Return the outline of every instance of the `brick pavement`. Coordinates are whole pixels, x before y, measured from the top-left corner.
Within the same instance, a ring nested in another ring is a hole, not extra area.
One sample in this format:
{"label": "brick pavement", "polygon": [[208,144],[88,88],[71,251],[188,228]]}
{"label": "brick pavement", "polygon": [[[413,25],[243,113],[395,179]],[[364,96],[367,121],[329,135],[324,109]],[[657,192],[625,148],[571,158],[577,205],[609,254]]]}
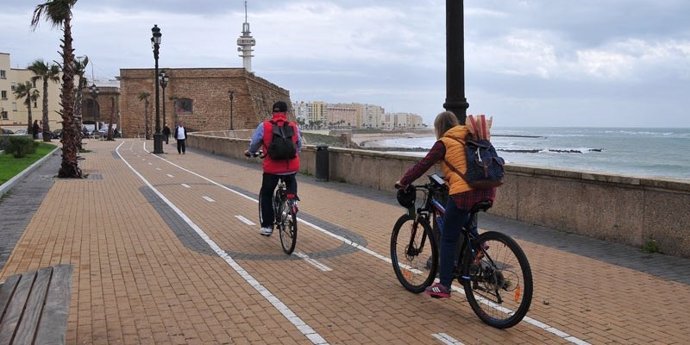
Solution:
{"label": "brick pavement", "polygon": [[[681,344],[690,342],[690,330],[685,326],[690,317],[690,260],[642,253],[636,249],[531,226],[491,216],[482,217],[481,228],[502,230],[516,237],[531,261],[536,286],[529,320],[502,332],[479,322],[460,293],[447,302],[405,292],[395,278],[389,263],[371,253],[387,258],[390,229],[402,211],[390,194],[335,182],[318,182],[308,176],[300,176],[301,217],[323,230],[358,243],[371,252],[359,250],[313,227],[301,223],[297,249],[332,270],[326,272],[294,256],[288,257],[281,253],[278,236],[267,238],[258,235],[258,225],[249,226],[238,215],[258,224],[256,196],[260,183],[259,165],[244,161],[231,160],[189,150],[186,155],[177,155],[173,145],[166,146],[165,161],[144,151],[144,141],[124,140],[114,142],[90,141],[80,167],[90,176],[84,180],[60,180],[47,178],[43,169],[27,177],[35,182],[21,183],[0,204],[0,216],[25,212],[25,220],[0,228],[3,246],[15,248],[0,270],[0,281],[9,275],[59,263],[73,264],[75,270],[67,338],[69,344],[306,344],[323,340],[333,344],[415,343],[438,344],[441,332],[465,344],[513,343],[518,344],[588,342],[594,344]],[[45,186],[45,193],[25,193],[29,186]],[[27,203],[19,212],[17,199]]]}

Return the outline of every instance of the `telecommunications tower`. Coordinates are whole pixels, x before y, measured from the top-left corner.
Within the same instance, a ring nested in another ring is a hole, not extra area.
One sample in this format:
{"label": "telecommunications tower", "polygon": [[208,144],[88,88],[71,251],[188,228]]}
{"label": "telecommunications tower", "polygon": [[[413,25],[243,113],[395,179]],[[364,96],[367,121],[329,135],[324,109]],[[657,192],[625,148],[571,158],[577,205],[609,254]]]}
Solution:
{"label": "telecommunications tower", "polygon": [[243,66],[247,72],[252,72],[251,63],[252,54],[253,50],[252,47],[256,45],[255,39],[251,36],[250,27],[247,18],[247,1],[245,1],[245,21],[243,24],[242,35],[237,39],[238,51],[242,53],[239,56],[243,58]]}

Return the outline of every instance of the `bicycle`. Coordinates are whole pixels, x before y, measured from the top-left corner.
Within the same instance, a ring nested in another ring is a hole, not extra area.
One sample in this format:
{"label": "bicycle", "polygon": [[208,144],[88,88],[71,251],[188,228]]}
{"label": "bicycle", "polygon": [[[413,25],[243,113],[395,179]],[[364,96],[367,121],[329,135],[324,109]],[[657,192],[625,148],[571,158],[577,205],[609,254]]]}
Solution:
{"label": "bicycle", "polygon": [[[461,232],[455,277],[463,287],[467,300],[475,314],[486,324],[501,329],[512,327],[521,321],[526,315],[531,303],[533,291],[532,273],[527,257],[518,244],[508,235],[493,230],[475,235],[466,224]],[[419,294],[435,281],[439,263],[439,231],[442,227],[444,208],[444,204],[440,201],[448,194],[445,182],[439,175],[429,175],[429,183],[422,185],[412,185],[407,188],[414,188],[415,200],[423,200],[420,207],[413,205],[396,223],[391,234],[391,260],[397,278],[406,290]],[[477,203],[470,211],[471,216],[469,224],[476,223],[478,212],[488,210],[491,206],[491,201]],[[417,199],[418,190],[423,194],[423,199]]]}
{"label": "bicycle", "polygon": [[[278,230],[282,249],[286,255],[291,255],[296,247],[297,235],[297,215],[298,209],[295,200],[287,197],[287,187],[284,178],[280,177],[279,181],[273,195],[272,200],[274,215],[274,224]],[[263,151],[255,153],[244,154],[248,157],[255,157],[264,158]],[[259,197],[259,212],[261,212],[261,200]]]}

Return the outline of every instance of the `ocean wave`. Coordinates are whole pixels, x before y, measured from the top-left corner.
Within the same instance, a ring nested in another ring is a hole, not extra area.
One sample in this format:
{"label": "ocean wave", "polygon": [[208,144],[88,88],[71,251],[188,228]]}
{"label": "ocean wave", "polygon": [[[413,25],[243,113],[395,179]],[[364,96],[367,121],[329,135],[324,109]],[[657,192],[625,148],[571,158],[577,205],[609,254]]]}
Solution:
{"label": "ocean wave", "polygon": [[580,154],[592,152],[601,152],[605,149],[601,148],[544,148],[546,149],[538,148],[527,148],[523,149],[513,148],[496,148],[496,151],[500,152],[519,153],[578,153]]}

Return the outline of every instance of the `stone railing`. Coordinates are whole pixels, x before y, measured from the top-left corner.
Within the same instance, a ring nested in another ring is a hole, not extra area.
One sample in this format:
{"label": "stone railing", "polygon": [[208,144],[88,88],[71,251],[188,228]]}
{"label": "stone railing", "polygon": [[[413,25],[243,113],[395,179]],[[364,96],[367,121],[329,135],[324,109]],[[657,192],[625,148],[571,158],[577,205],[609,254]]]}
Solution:
{"label": "stone railing", "polygon": [[[611,175],[510,165],[506,167],[505,183],[499,189],[495,205],[490,212],[494,214],[520,221],[584,235],[608,241],[640,247],[653,243],[664,253],[677,256],[690,257],[690,182],[639,178]],[[394,183],[406,169],[418,161],[418,157],[370,151],[339,148],[328,148],[328,180],[354,184],[392,192]],[[249,132],[227,135],[226,133],[190,133],[187,145],[212,153],[234,158],[243,158],[243,152],[247,148]],[[314,146],[306,145],[301,152],[301,173],[316,175],[316,150]]]}

